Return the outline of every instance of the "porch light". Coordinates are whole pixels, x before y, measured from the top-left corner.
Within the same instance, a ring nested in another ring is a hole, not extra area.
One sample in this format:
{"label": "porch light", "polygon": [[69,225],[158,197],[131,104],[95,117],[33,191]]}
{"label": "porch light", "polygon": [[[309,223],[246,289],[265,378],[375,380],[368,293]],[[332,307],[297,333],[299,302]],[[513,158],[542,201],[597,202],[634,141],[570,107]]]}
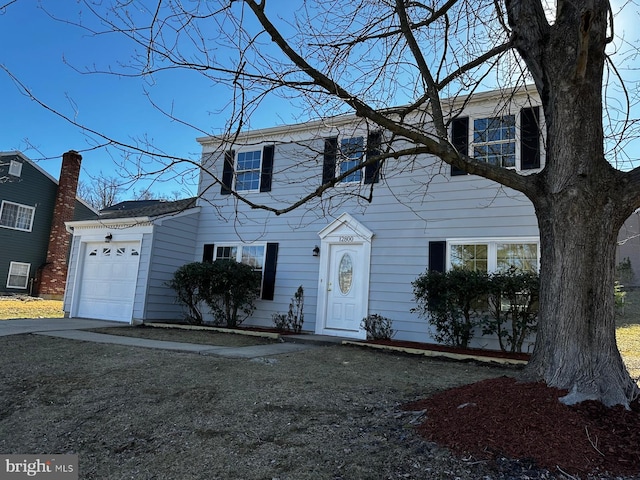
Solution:
{"label": "porch light", "polygon": [[108,233],[105,237],[105,243],[110,243],[113,237],[114,236],[110,233]]}
{"label": "porch light", "polygon": [[320,249],[319,246],[316,245],[313,249],[313,255],[314,257],[318,257],[320,253]]}

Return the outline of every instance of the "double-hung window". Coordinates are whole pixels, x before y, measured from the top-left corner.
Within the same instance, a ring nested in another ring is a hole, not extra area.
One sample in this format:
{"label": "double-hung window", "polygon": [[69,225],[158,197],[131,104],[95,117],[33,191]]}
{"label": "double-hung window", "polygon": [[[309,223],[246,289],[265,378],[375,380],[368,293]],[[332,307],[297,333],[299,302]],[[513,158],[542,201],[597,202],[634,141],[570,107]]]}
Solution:
{"label": "double-hung window", "polygon": [[[522,171],[539,169],[541,165],[542,153],[542,143],[540,110],[538,106],[521,108],[518,114],[510,114],[499,116],[480,116],[473,118],[466,116],[455,117],[451,122],[451,142],[453,146],[460,154],[471,157],[476,160],[505,168],[513,168]],[[451,170],[451,176],[467,175],[465,171],[452,165]]]}
{"label": "double-hung window", "polygon": [[262,154],[261,150],[241,152],[237,154],[236,165],[236,177],[235,181],[236,191],[255,191],[259,190],[261,169],[261,160]]}
{"label": "double-hung window", "polygon": [[324,140],[324,147],[322,181],[323,185],[334,181],[341,176],[340,183],[373,184],[380,182],[383,161],[379,158],[382,152],[381,147],[384,135],[379,131],[371,131],[366,138],[361,136],[348,138],[329,137]]}
{"label": "double-hung window", "polygon": [[473,123],[474,127],[473,136],[473,155],[476,160],[507,168],[516,166],[516,143],[515,132],[516,128],[514,115],[506,115],[497,117],[475,119]]}
{"label": "double-hung window", "polygon": [[267,300],[273,300],[274,296],[276,270],[278,251],[278,243],[253,244],[229,243],[221,244],[204,244],[203,261],[210,262],[217,260],[232,260],[248,265],[261,275],[262,281],[261,294],[261,298]]}
{"label": "double-hung window", "polygon": [[233,260],[250,266],[255,271],[262,275],[264,264],[266,247],[263,243],[262,245],[216,245],[214,260],[222,259],[229,260]]}
{"label": "double-hung window", "polygon": [[521,239],[469,240],[449,240],[448,245],[448,267],[484,272],[503,272],[514,268],[519,271],[528,272],[537,272],[539,267],[539,252],[538,239]]}
{"label": "double-hung window", "polygon": [[[362,164],[364,157],[364,137],[356,137],[354,138],[350,138],[342,139],[340,145],[339,158],[338,165],[339,163],[338,174],[341,176]],[[340,181],[344,183],[351,182],[360,182],[362,177],[362,169],[358,169],[350,173]]]}
{"label": "double-hung window", "polygon": [[267,192],[271,191],[273,169],[274,153],[275,149],[274,145],[266,145],[261,148],[244,148],[238,151],[232,150],[225,151],[221,185],[221,194],[226,195],[230,194],[234,190],[239,193],[260,192]]}
{"label": "double-hung window", "polygon": [[34,217],[35,208],[7,201],[2,201],[0,208],[0,226],[17,230],[27,231],[31,231]]}
{"label": "double-hung window", "polygon": [[27,263],[15,262],[10,262],[9,273],[8,272],[7,285],[6,283],[7,288],[26,289],[28,285],[30,266],[31,265]]}

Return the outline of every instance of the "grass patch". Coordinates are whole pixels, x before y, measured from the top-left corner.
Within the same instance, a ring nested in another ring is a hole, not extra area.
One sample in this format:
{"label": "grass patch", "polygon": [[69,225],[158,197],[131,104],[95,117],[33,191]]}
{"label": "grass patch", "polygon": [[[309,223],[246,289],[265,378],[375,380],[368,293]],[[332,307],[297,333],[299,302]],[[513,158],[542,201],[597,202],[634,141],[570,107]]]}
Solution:
{"label": "grass patch", "polygon": [[56,300],[45,300],[33,297],[24,296],[16,297],[0,297],[0,320],[32,318],[60,318],[64,317],[64,313],[62,307],[63,302]]}

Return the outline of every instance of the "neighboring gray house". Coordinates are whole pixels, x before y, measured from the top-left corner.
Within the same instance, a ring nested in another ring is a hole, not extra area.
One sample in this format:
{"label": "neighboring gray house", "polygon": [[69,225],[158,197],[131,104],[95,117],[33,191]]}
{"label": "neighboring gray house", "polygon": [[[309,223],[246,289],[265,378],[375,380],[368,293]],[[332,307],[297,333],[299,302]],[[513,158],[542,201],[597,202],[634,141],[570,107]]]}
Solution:
{"label": "neighboring gray house", "polygon": [[159,200],[131,201],[120,203],[101,211],[97,220],[68,222],[67,227],[73,234],[64,310],[68,316],[140,323],[143,319],[172,320],[182,318],[182,312],[166,282],[177,268],[186,263],[193,261],[200,208],[195,205],[195,197],[171,202]]}
{"label": "neighboring gray house", "polygon": [[[48,289],[39,287],[38,282],[48,258],[48,250],[54,217],[54,206],[58,192],[64,196],[65,192],[59,192],[59,182],[34,162],[20,152],[0,152],[0,243],[2,250],[0,257],[0,294],[49,294]],[[96,218],[96,212],[89,206],[76,196],[77,176],[71,171],[71,182],[65,182],[60,188],[64,188],[71,183],[71,190],[68,195],[76,200],[71,206],[68,219]],[[66,249],[61,253],[65,260],[68,253]],[[64,288],[65,268],[60,293]],[[61,177],[68,173],[63,167]]]}

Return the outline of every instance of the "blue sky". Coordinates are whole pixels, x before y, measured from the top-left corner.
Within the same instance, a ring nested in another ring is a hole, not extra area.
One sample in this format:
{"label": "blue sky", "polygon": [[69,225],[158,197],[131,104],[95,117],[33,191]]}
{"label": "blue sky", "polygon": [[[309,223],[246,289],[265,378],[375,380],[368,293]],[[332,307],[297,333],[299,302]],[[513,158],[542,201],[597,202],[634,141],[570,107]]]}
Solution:
{"label": "blue sky", "polygon": [[[124,143],[134,145],[147,140],[169,155],[198,160],[201,146],[194,140],[204,133],[171,120],[154,108],[144,94],[148,91],[162,108],[173,112],[208,133],[220,132],[226,120],[213,112],[215,101],[227,94],[189,72],[164,74],[156,79],[154,84],[140,78],[122,78],[114,75],[78,73],[95,68],[104,69],[129,61],[132,55],[131,45],[116,35],[93,36],[74,25],[53,20],[41,6],[61,18],[94,23],[86,14],[82,16],[77,2],[66,0],[18,0],[0,11],[0,63],[41,101],[80,124]],[[97,148],[104,140],[81,130],[29,99],[6,73],[0,69],[0,96],[1,102],[0,151],[21,151],[58,179],[62,154],[71,149],[80,151],[83,156],[82,180],[89,183],[92,177],[102,172],[107,176],[126,176],[122,170],[123,156],[118,150]],[[185,184],[170,179],[174,177],[189,179],[177,173],[165,177],[170,181],[157,183],[150,188],[156,192],[181,191],[183,196],[189,195],[189,185],[195,185],[191,179]],[[254,128],[270,126],[277,121],[273,118],[255,119]],[[132,186],[137,191],[147,186],[148,182],[143,181]],[[9,1],[0,0],[0,7]]]}
{"label": "blue sky", "polygon": [[[78,73],[95,68],[105,69],[129,60],[133,52],[131,45],[116,35],[91,35],[76,26],[50,18],[42,6],[59,17],[89,24],[95,23],[86,13],[81,16],[79,3],[68,0],[0,0],[0,6],[9,5],[0,11],[0,63],[14,75],[40,100],[55,110],[94,130],[131,145],[147,141],[168,154],[197,161],[201,149],[195,138],[207,133],[220,133],[227,119],[214,110],[228,101],[228,93],[191,72],[162,74],[153,85],[142,78],[124,78],[113,75]],[[124,158],[121,152],[115,149],[96,148],[105,141],[70,124],[25,96],[5,72],[0,69],[0,151],[19,150],[57,178],[59,174],[61,155],[71,148],[83,153],[83,168],[81,179],[88,182],[101,172],[108,176],[120,177],[126,175],[121,168]],[[194,178],[174,172],[150,187],[156,193],[180,192],[183,197],[195,192]],[[252,118],[252,129],[273,126],[288,120],[286,101],[275,99],[268,106],[277,114],[266,114]],[[145,90],[163,107],[201,129],[191,128],[169,119],[152,107],[145,95]],[[627,22],[627,33],[633,31],[637,18],[632,7],[629,16],[618,17],[617,34],[623,33]],[[133,186],[137,192],[149,183],[144,181]],[[292,5],[288,1],[285,7],[290,10]]]}

